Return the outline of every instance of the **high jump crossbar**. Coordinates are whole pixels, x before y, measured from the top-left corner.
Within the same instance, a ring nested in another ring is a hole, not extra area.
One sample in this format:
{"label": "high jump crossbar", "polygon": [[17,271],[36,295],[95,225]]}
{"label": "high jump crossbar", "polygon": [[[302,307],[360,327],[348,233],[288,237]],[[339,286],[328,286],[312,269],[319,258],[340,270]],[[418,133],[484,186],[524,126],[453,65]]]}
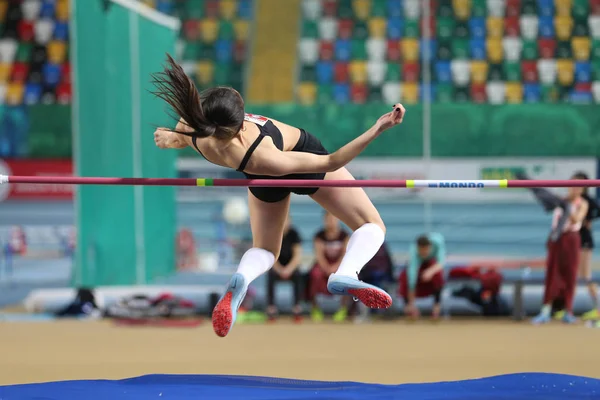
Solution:
{"label": "high jump crossbar", "polygon": [[580,180],[445,180],[307,180],[285,179],[235,179],[185,178],[133,178],[99,177],[47,176],[14,176],[0,175],[0,184],[14,183],[29,184],[60,184],[83,185],[114,185],[137,186],[186,186],[209,187],[302,187],[306,188],[325,187],[353,187],[376,188],[539,188],[596,187],[600,187],[600,179]]}

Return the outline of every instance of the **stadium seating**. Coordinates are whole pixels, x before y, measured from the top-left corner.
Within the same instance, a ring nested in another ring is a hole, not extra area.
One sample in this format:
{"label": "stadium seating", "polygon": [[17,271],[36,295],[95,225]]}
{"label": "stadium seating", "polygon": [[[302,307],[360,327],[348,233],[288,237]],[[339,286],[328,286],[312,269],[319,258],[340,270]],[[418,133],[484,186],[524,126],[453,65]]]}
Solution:
{"label": "stadium seating", "polygon": [[[429,90],[436,102],[465,101],[494,104],[568,101],[579,103],[598,102],[600,82],[600,0],[431,0],[430,19],[425,22],[422,0],[302,0],[303,23],[298,53],[299,71],[298,98],[301,88],[314,87],[314,93],[328,92],[333,81],[336,86],[333,96],[303,96],[303,103],[337,100],[343,103],[364,101],[363,84],[367,86],[367,100],[380,99],[388,103],[401,100],[407,103],[421,102],[424,90]],[[431,60],[431,85],[422,84],[422,69],[425,60]],[[431,33],[430,41],[423,38],[426,27]],[[309,73],[316,68],[317,74]]]}
{"label": "stadium seating", "polygon": [[[69,0],[0,0],[0,102],[15,105],[49,104],[56,102],[67,105],[72,98],[69,57]],[[241,91],[243,87],[243,65],[246,60],[253,6],[253,0],[141,0],[146,4],[164,13],[176,15],[183,21],[181,33],[183,65],[201,88],[219,85],[230,85]]]}

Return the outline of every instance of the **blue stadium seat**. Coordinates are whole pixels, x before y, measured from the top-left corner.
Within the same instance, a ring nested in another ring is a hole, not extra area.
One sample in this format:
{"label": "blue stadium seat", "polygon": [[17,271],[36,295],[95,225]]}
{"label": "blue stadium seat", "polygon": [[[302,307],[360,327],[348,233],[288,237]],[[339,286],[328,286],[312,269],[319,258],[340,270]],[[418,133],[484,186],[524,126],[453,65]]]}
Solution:
{"label": "blue stadium seat", "polygon": [[240,19],[251,19],[253,14],[253,9],[252,0],[239,0],[238,7],[238,11],[237,13]]}
{"label": "blue stadium seat", "polygon": [[437,41],[434,39],[427,40],[423,39],[421,39],[420,44],[420,56],[421,60],[425,60],[424,51],[427,46],[429,50],[429,60],[433,60],[436,58],[437,48]]}
{"label": "blue stadium seat", "polygon": [[57,21],[54,30],[54,39],[67,42],[69,39],[69,26],[68,22],[65,22]]}
{"label": "blue stadium seat", "polygon": [[452,83],[451,63],[448,61],[437,61],[435,64],[435,72],[438,83]]}
{"label": "blue stadium seat", "polygon": [[338,39],[335,43],[335,59],[342,61],[349,61],[351,57],[352,48],[350,39]]}
{"label": "blue stadium seat", "polygon": [[43,73],[44,81],[47,85],[52,87],[56,85],[60,82],[61,74],[61,69],[60,65],[50,63],[46,63],[43,68]]}
{"label": "blue stadium seat", "polygon": [[541,99],[541,88],[539,84],[528,83],[524,85],[523,89],[523,101],[525,102],[532,103],[536,103],[540,101]]}
{"label": "blue stadium seat", "polygon": [[40,15],[39,13],[40,18],[53,18],[55,14],[55,1],[51,0],[44,0],[40,9]]}
{"label": "blue stadium seat", "polygon": [[593,96],[591,92],[584,92],[576,91],[575,90],[570,94],[569,99],[570,103],[587,104],[593,103]]}
{"label": "blue stadium seat", "polygon": [[403,20],[400,18],[391,18],[388,20],[387,29],[387,37],[390,39],[399,39],[402,37],[403,27]]}
{"label": "blue stadium seat", "polygon": [[470,40],[470,53],[472,59],[480,60],[484,60],[487,58],[486,47],[486,43],[485,39],[481,38],[474,38]]}
{"label": "blue stadium seat", "polygon": [[328,84],[333,81],[334,73],[334,66],[333,62],[329,61],[319,61],[316,65],[317,80],[319,84]]}
{"label": "blue stadium seat", "polygon": [[555,36],[554,21],[554,17],[552,16],[543,16],[539,18],[539,33],[540,37],[545,38],[554,38]]}
{"label": "blue stadium seat", "polygon": [[26,85],[24,95],[24,103],[29,105],[31,104],[35,104],[39,103],[41,96],[42,92],[42,88],[41,84],[30,83]]}
{"label": "blue stadium seat", "polygon": [[334,87],[333,95],[334,99],[335,102],[339,104],[344,104],[349,102],[350,100],[350,88],[349,84],[336,84]]}
{"label": "blue stadium seat", "polygon": [[538,0],[538,11],[540,16],[554,16],[555,12],[554,0]]}
{"label": "blue stadium seat", "polygon": [[173,3],[169,0],[156,0],[156,8],[158,11],[168,15],[172,14],[173,10]]}
{"label": "blue stadium seat", "polygon": [[485,18],[481,17],[474,17],[469,20],[469,29],[473,38],[479,38],[484,39],[486,36],[486,22]]}
{"label": "blue stadium seat", "polygon": [[591,80],[591,64],[588,62],[576,62],[575,65],[575,82],[580,83],[586,82],[590,82]]}
{"label": "blue stadium seat", "polygon": [[402,0],[388,0],[387,3],[387,12],[388,16],[393,17],[401,17],[403,12],[403,7]]}
{"label": "blue stadium seat", "polygon": [[215,50],[216,60],[220,62],[227,62],[231,60],[233,56],[233,42],[230,40],[220,39],[215,42]]}

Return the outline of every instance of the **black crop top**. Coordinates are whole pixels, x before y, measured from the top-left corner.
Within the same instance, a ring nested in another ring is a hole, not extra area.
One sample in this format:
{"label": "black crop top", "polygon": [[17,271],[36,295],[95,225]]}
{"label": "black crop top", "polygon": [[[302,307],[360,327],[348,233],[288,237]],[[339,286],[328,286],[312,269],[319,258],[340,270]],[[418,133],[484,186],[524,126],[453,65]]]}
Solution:
{"label": "black crop top", "polygon": [[[237,170],[238,171],[243,172],[253,153],[264,138],[267,136],[271,137],[274,144],[279,150],[283,150],[283,136],[280,130],[267,118],[262,116],[251,114],[245,114],[244,120],[256,124],[260,131],[259,135],[249,148],[246,153]],[[193,136],[192,141],[193,145],[202,157],[206,158],[202,153],[196,143],[197,138]]]}

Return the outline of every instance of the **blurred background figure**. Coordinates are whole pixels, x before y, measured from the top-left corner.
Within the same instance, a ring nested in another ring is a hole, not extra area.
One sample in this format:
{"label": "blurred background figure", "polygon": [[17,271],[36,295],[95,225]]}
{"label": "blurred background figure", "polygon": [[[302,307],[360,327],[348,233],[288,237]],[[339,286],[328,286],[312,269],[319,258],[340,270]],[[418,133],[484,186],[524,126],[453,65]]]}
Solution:
{"label": "blurred background figure", "polygon": [[[547,267],[545,281],[543,304],[541,311],[531,322],[535,324],[544,324],[550,321],[553,301],[563,294],[565,305],[565,312],[561,320],[566,323],[573,323],[577,321],[573,313],[573,305],[580,259],[581,243],[580,230],[589,207],[587,201],[582,197],[584,188],[569,188],[567,197],[553,212],[552,229],[547,244]],[[572,179],[577,179],[575,174]]]}
{"label": "blurred background figure", "polygon": [[[324,315],[317,301],[317,295],[330,295],[327,289],[327,282],[330,275],[336,271],[344,255],[349,236],[345,230],[341,228],[339,220],[332,213],[325,212],[324,217],[324,227],[315,235],[313,240],[314,246],[315,263],[309,273],[307,289],[307,299],[312,303],[311,317],[313,321],[318,322],[324,320]],[[334,322],[341,322],[346,320],[348,312],[349,297],[342,297],[340,308],[333,316]]]}
{"label": "blurred background figure", "polygon": [[189,229],[181,229],[178,234],[176,243],[177,265],[177,270],[194,269],[199,268],[197,249],[193,234]]}
{"label": "blurred background figure", "polygon": [[415,304],[416,298],[434,296],[434,305],[432,311],[432,318],[436,319],[439,318],[441,310],[441,293],[444,283],[444,265],[446,257],[445,241],[443,236],[438,233],[431,233],[417,238],[415,243],[411,244],[409,251],[409,262],[406,269],[402,273],[400,277],[400,293],[406,303],[405,313],[413,318],[417,318],[420,314],[418,309]]}
{"label": "blurred background figure", "polygon": [[291,224],[291,217],[288,216],[282,242],[279,258],[269,272],[267,278],[267,301],[268,303],[267,314],[270,320],[275,320],[278,311],[275,299],[275,283],[290,281],[293,287],[293,313],[295,322],[300,322],[302,317],[301,297],[303,280],[299,268],[302,257],[302,240],[298,232]]}

